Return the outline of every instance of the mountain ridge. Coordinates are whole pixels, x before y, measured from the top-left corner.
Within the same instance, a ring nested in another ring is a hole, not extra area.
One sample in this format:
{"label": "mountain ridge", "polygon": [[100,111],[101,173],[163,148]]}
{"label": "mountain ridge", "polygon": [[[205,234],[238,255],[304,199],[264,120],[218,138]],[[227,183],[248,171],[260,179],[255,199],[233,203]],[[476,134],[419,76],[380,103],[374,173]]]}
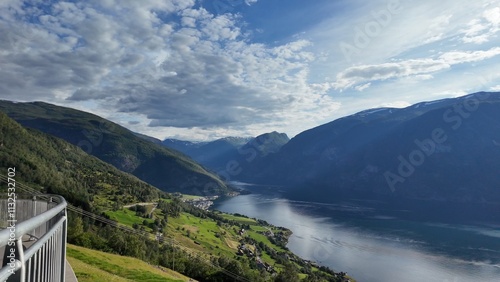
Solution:
{"label": "mountain ridge", "polygon": [[[125,173],[93,156],[87,154],[80,148],[61,139],[34,129],[25,128],[2,112],[0,112],[0,168],[15,167],[17,171],[16,176],[17,181],[33,184],[44,193],[60,194],[70,202],[87,210],[96,211],[103,208],[111,208],[119,204],[141,201],[148,201],[159,198],[162,193],[160,190],[129,174]],[[109,197],[115,202],[101,201],[104,197]]]}
{"label": "mountain ridge", "polygon": [[207,142],[193,142],[174,139],[165,139],[162,145],[178,150],[187,155],[218,174],[226,180],[230,180],[229,174],[233,174],[233,167],[237,164],[236,170],[243,169],[257,158],[261,158],[269,154],[275,153],[285,144],[290,140],[285,133],[279,133],[274,131],[262,134],[255,137],[226,137]]}
{"label": "mountain ridge", "polygon": [[123,171],[131,173],[141,179],[165,191],[172,192],[179,192],[202,195],[207,194],[224,194],[230,191],[229,187],[224,184],[219,178],[183,154],[137,136],[135,133],[117,124],[93,114],[69,108],[58,106],[43,102],[16,103],[8,101],[0,101],[0,110],[24,126],[39,130],[63,139],[81,148],[86,152],[93,155]]}
{"label": "mountain ridge", "polygon": [[[500,170],[500,147],[493,142],[500,141],[500,93],[479,92],[461,97],[420,103],[401,109],[373,109],[360,112],[305,131],[294,137],[275,154],[257,161],[254,165],[241,173],[238,180],[263,184],[270,184],[292,187],[296,196],[302,199],[313,199],[325,202],[344,197],[407,199],[481,203],[486,201],[500,203],[500,190],[495,188],[500,182],[500,178],[495,171]],[[475,183],[482,188],[476,190]]]}

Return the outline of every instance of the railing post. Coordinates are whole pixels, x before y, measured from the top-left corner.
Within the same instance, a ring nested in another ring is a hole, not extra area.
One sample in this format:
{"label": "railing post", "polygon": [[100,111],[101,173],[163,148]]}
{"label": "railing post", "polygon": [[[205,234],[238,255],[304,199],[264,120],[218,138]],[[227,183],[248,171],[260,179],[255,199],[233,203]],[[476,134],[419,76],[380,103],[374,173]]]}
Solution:
{"label": "railing post", "polygon": [[61,256],[62,254],[61,263],[61,280],[59,280],[65,282],[66,264],[66,254],[67,234],[67,226],[68,222],[67,213],[66,207],[62,212],[63,214],[64,222],[62,225],[61,244]]}
{"label": "railing post", "polygon": [[20,275],[20,281],[23,282],[25,281],[25,277],[26,275],[25,270],[24,255],[24,251],[22,239],[22,236],[17,240],[16,245],[19,256],[19,261],[21,262]]}
{"label": "railing post", "polygon": [[[37,214],[37,200],[36,196],[33,196],[32,199],[32,206],[33,212],[32,216],[35,217]],[[37,229],[33,229],[32,234],[35,234],[36,230]]]}

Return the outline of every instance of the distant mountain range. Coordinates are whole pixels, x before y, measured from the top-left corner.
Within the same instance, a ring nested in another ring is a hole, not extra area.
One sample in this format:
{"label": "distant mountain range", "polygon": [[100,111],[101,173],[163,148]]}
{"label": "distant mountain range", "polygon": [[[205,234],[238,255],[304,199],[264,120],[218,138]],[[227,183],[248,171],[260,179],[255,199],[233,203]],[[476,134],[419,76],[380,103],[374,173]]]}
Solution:
{"label": "distant mountain range", "polygon": [[193,142],[174,139],[166,139],[161,143],[165,146],[179,151],[189,156],[198,162],[214,170],[219,170],[221,165],[224,165],[224,160],[231,158],[236,153],[237,155],[237,149],[249,141],[252,138],[230,137],[223,138],[208,142]]}
{"label": "distant mountain range", "polygon": [[184,153],[203,165],[222,176],[226,181],[238,175],[238,171],[245,169],[255,160],[262,158],[270,154],[278,152],[281,147],[286,144],[289,140],[288,136],[284,133],[272,132],[253,137],[246,138],[238,137],[228,137],[208,142],[192,142],[173,139],[166,139],[162,142],[164,146],[177,150]]}
{"label": "distant mountain range", "polygon": [[289,197],[305,200],[332,202],[344,199],[356,199],[400,203],[406,201],[422,201],[438,203],[464,203],[492,207],[500,212],[500,93],[481,92],[462,97],[421,103],[403,109],[387,108],[370,109],[344,117],[301,133],[290,140],[285,134],[274,132],[268,133],[252,138],[230,137],[208,142],[193,142],[169,139],[163,141],[131,131],[92,114],[39,102],[27,103],[0,102],[0,109],[24,126],[37,129],[68,141],[95,156],[163,190],[195,194],[220,194],[230,191],[224,181],[237,180],[252,183],[281,186]]}
{"label": "distant mountain range", "polygon": [[125,172],[131,173],[146,182],[167,192],[178,192],[201,195],[210,194],[224,194],[230,191],[224,182],[191,159],[185,155],[156,143],[154,138],[135,133],[119,125],[92,114],[77,110],[53,105],[41,102],[21,103],[6,101],[0,101],[0,110],[25,127],[36,129],[62,139],[76,146]]}
{"label": "distant mountain range", "polygon": [[255,161],[252,166],[247,168],[238,176],[239,180],[255,183],[280,185],[289,189],[291,197],[328,202],[344,198],[409,200],[419,200],[443,202],[487,204],[500,204],[500,93],[489,93],[481,92],[462,97],[421,103],[403,109],[387,108],[372,109],[348,116],[306,131],[293,138],[276,153]]}

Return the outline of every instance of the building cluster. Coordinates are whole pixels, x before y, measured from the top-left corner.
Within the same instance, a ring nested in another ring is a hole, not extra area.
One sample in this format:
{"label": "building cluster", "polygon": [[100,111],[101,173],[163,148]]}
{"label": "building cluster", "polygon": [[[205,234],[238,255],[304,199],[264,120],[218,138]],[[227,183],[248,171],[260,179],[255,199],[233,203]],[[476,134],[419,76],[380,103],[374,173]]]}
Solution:
{"label": "building cluster", "polygon": [[161,243],[165,242],[164,241],[164,236],[162,232],[157,232],[155,236],[156,240]]}
{"label": "building cluster", "polygon": [[214,202],[212,202],[218,198],[218,196],[204,196],[206,197],[202,197],[194,199],[189,199],[183,200],[183,201],[203,210],[207,210],[212,206]]}
{"label": "building cluster", "polygon": [[[250,258],[254,258],[258,268],[260,269],[264,269],[268,272],[272,274],[273,274],[277,273],[274,267],[269,264],[261,259],[256,252],[252,251],[252,249],[245,244],[241,243],[238,247],[237,255],[241,256],[245,255]],[[252,248],[255,250],[255,247]]]}

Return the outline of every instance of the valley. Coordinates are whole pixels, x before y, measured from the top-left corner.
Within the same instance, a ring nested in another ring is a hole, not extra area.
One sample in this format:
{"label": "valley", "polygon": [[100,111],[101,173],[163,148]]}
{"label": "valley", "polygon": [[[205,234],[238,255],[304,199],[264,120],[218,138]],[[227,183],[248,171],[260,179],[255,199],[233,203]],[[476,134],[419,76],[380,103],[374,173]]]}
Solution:
{"label": "valley", "polygon": [[[286,247],[290,232],[286,229],[270,225],[260,220],[201,209],[187,202],[194,199],[215,200],[212,196],[186,196],[186,202],[154,187],[84,152],[78,147],[44,133],[23,127],[0,112],[1,145],[0,150],[0,167],[14,167],[18,169],[17,189],[31,195],[42,193],[57,193],[66,198],[70,204],[68,231],[68,242],[86,248],[138,259],[157,266],[170,268],[194,279],[206,281],[261,281],[310,279],[332,281],[349,281],[342,272],[336,272],[324,266],[313,265],[290,252]],[[78,250],[71,246],[69,253],[76,265],[76,273],[83,279],[102,279],[111,275],[141,281],[159,279],[156,274],[141,275],[141,270],[127,270],[127,274],[119,271],[125,266],[119,263],[101,262],[89,259],[88,251]]]}

